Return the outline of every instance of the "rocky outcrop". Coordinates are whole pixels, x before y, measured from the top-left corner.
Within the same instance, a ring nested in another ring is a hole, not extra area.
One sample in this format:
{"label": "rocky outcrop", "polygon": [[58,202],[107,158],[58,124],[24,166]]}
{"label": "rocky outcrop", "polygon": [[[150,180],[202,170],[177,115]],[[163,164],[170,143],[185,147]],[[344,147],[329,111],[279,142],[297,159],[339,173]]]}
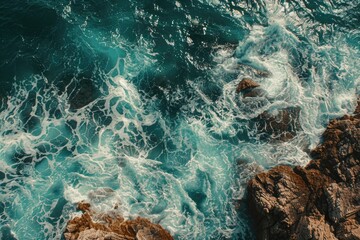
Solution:
{"label": "rocky outcrop", "polygon": [[313,160],[305,167],[278,166],[268,171],[256,175],[248,184],[248,198],[250,209],[250,213],[253,217],[258,230],[257,239],[331,239],[349,240],[360,239],[360,108],[359,105],[353,116],[347,116],[331,121],[323,135],[322,143],[311,152]]}
{"label": "rocky outcrop", "polygon": [[[287,141],[293,139],[300,130],[302,129],[299,121],[301,109],[297,106],[292,106],[279,109],[274,109],[265,111],[254,118],[250,122],[250,129],[256,129],[260,139],[263,140],[274,140]],[[261,107],[261,102],[262,101],[258,102],[258,98],[261,98],[269,100],[266,91],[259,86],[261,85],[249,78],[243,78],[239,83],[236,90],[236,93],[241,93],[243,99],[242,103],[250,107],[254,107],[254,102],[257,107],[260,106],[256,104],[259,102]]]}
{"label": "rocky outcrop", "polygon": [[250,78],[243,78],[239,83],[236,89],[236,93],[240,93],[242,91],[247,90],[261,86],[259,84]]}
{"label": "rocky outcrop", "polygon": [[144,218],[138,217],[133,220],[126,220],[121,216],[115,213],[102,214],[91,211],[90,204],[82,202],[78,204],[78,209],[84,213],[80,217],[76,217],[68,222],[64,236],[66,240],[76,240],[74,239],[83,240],[128,240],[173,240],[172,236],[158,224],[155,224]]}

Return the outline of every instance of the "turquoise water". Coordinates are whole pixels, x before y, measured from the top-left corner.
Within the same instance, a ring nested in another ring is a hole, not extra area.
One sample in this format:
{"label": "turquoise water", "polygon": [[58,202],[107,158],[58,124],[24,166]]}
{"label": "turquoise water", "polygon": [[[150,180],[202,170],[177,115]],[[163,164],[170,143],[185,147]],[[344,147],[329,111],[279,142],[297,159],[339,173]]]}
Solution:
{"label": "turquoise water", "polygon": [[[252,176],[257,166],[267,169],[278,164],[305,165],[309,159],[307,152],[317,144],[329,119],[351,112],[355,109],[356,95],[360,93],[360,5],[360,1],[223,1],[219,0],[93,1],[58,1],[31,0],[27,1],[1,1],[0,6],[1,28],[0,97],[1,101],[0,124],[0,239],[60,239],[68,219],[74,216],[76,203],[82,200],[89,201],[97,210],[106,211],[118,204],[119,210],[125,217],[144,216],[165,227],[177,239],[253,239],[254,235],[244,199],[246,181]],[[277,141],[275,136],[265,136],[254,119],[265,111],[275,114],[280,110],[289,107],[300,108],[299,123],[301,127],[294,138],[287,142]],[[237,83],[244,77],[253,77],[268,95],[248,101],[235,93]],[[267,77],[259,74],[259,70],[272,73]]]}

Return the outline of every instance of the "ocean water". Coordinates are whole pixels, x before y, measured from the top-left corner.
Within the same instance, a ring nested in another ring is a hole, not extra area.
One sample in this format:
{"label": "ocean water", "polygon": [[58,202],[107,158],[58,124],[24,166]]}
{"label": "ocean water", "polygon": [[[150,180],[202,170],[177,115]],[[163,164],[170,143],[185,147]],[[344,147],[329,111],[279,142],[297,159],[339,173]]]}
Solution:
{"label": "ocean water", "polygon": [[[54,1],[44,0],[1,0],[0,5],[0,102],[0,239],[61,239],[67,221],[76,214],[76,203],[83,200],[90,202],[97,211],[107,211],[118,205],[118,211],[126,217],[142,216],[162,225],[177,239],[254,239],[254,232],[246,207],[246,183],[257,169],[267,169],[279,164],[304,165],[309,161],[308,151],[319,143],[321,135],[329,119],[353,112],[360,89],[360,0],[313,0],[279,1],[264,0],[242,1],[220,0],[107,0],[103,1],[65,0]],[[276,116],[283,109],[300,109],[296,122],[299,126],[293,139],[284,142],[262,130],[258,121],[264,111]],[[244,77],[251,77],[260,84],[266,96],[247,99],[236,93],[237,84]]]}

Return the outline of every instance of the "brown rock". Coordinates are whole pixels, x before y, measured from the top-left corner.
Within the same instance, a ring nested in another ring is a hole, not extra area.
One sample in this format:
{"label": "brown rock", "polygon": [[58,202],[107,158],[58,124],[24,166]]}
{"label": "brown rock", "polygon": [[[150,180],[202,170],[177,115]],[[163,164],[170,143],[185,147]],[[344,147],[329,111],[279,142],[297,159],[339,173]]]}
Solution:
{"label": "brown rock", "polygon": [[256,82],[254,81],[250,78],[243,78],[238,85],[236,91],[236,93],[240,93],[241,91],[253,88],[261,86]]}
{"label": "brown rock", "polygon": [[289,239],[290,233],[287,229],[296,224],[304,212],[310,193],[305,181],[288,166],[278,166],[267,172],[259,174],[249,182],[248,190],[251,201],[249,201],[249,205],[252,212],[256,212],[255,219],[259,227],[261,225],[261,239]]}
{"label": "brown rock", "polygon": [[338,239],[345,240],[360,239],[360,120],[359,111],[353,116],[347,116],[331,121],[323,135],[323,142],[312,151],[311,155],[314,159],[305,167],[298,167],[278,166],[267,172],[256,175],[248,184],[248,199],[251,212],[258,230],[257,239]]}
{"label": "brown rock", "polygon": [[252,123],[255,126],[250,126],[253,128],[257,128],[259,135],[260,133],[260,138],[264,140],[269,139],[285,141],[291,140],[301,128],[299,120],[300,114],[300,107],[289,107],[287,108],[281,109],[274,113],[266,111],[254,119]]}
{"label": "brown rock", "polygon": [[85,202],[80,202],[77,207],[77,209],[85,213],[86,212],[90,211],[90,204]]}
{"label": "brown rock", "polygon": [[348,240],[352,240],[356,239],[356,240],[360,239],[360,228],[358,220],[354,219],[350,219],[345,222],[342,223],[337,229],[338,235],[340,235],[343,237],[340,239]]}
{"label": "brown rock", "polygon": [[315,240],[323,239],[330,240],[337,240],[337,239],[331,230],[331,226],[327,223],[326,222],[324,216],[314,217],[307,217],[307,216],[301,218],[295,234],[293,234],[292,239]]}
{"label": "brown rock", "polygon": [[107,214],[101,214],[91,211],[90,204],[82,202],[78,205],[78,209],[83,210],[84,213],[79,217],[74,218],[68,222],[64,236],[66,240],[71,240],[75,239],[84,240],[91,240],[93,239],[106,240],[110,239],[115,240],[171,240],[173,239],[169,233],[159,225],[155,224],[144,218],[139,217],[133,220],[125,220],[121,215]]}
{"label": "brown rock", "polygon": [[354,112],[355,115],[359,115],[360,113],[360,96],[357,100],[357,106]]}

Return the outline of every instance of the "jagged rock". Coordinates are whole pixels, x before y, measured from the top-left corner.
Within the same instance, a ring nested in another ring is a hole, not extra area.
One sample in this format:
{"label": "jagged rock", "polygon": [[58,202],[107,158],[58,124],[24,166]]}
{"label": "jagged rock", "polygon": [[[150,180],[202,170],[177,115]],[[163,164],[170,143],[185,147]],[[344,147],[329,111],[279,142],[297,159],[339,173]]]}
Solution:
{"label": "jagged rock", "polygon": [[90,209],[91,205],[89,203],[85,202],[81,202],[77,205],[77,209],[83,212],[87,212],[91,210]]}
{"label": "jagged rock", "polygon": [[250,78],[243,78],[238,85],[236,91],[236,93],[240,93],[242,91],[257,87],[261,86],[256,82],[254,81]]}
{"label": "jagged rock", "polygon": [[318,216],[310,217],[306,216],[301,218],[295,234],[293,238],[296,239],[318,240],[337,240],[337,239],[331,230],[331,226],[327,223],[326,222],[324,216]]}
{"label": "jagged rock", "polygon": [[[274,239],[285,239],[289,236],[287,229],[299,221],[301,215],[305,210],[306,203],[310,193],[306,185],[305,181],[288,166],[278,166],[265,173],[258,174],[254,179],[249,182],[249,196],[255,202],[250,202],[250,207],[252,207],[252,211],[256,212],[255,221],[262,226],[261,239],[269,239],[270,236]],[[277,219],[281,219],[281,221],[277,221]]]}
{"label": "jagged rock", "polygon": [[310,153],[313,158],[306,167],[300,167],[278,166],[266,172],[256,175],[248,184],[248,199],[251,212],[258,230],[257,239],[334,239],[347,240],[360,239],[360,113],[358,107],[354,116],[347,116],[331,121],[323,135],[323,142]]}
{"label": "jagged rock", "polygon": [[103,240],[171,240],[173,239],[169,233],[159,225],[155,224],[144,218],[138,217],[133,220],[126,220],[121,216],[113,213],[111,214],[97,213],[91,210],[90,204],[82,202],[78,206],[79,211],[80,209],[84,213],[79,217],[75,217],[68,222],[64,235],[66,240],[96,240],[94,239]]}
{"label": "jagged rock", "polygon": [[112,232],[110,233],[105,231],[92,229],[87,229],[79,233],[79,235],[78,240],[131,240],[135,238],[130,238],[126,236],[117,234]]}

